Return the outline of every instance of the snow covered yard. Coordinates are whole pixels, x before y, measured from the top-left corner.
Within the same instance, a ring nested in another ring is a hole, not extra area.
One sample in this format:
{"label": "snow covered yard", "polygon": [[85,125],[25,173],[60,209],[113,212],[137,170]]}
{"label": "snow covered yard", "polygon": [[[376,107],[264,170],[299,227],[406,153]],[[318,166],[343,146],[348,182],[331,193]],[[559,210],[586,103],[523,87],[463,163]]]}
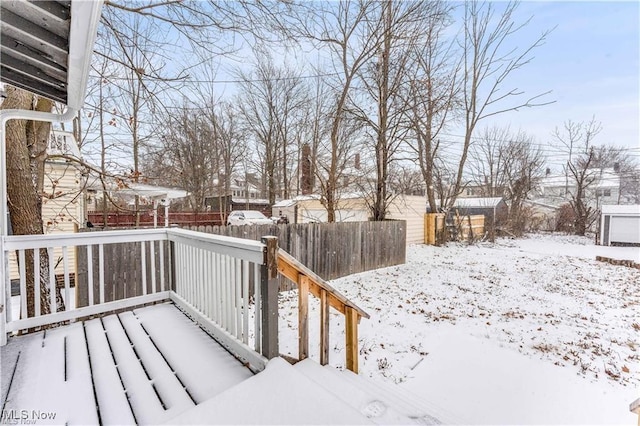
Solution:
{"label": "snow covered yard", "polygon": [[[359,274],[332,281],[333,285],[371,314],[371,320],[362,320],[360,328],[360,373],[377,379],[397,383],[470,423],[592,423],[635,424],[635,416],[628,411],[629,403],[640,395],[640,270],[595,261],[595,254],[631,260],[640,257],[639,248],[617,248],[594,246],[591,239],[552,235],[532,235],[521,240],[501,239],[495,243],[453,244],[442,247],[415,245],[407,249],[407,264]],[[281,352],[297,354],[297,316],[294,309],[295,291],[282,296],[281,329],[286,336],[281,343]],[[332,315],[331,332],[331,365],[343,366],[344,330],[341,316]],[[312,316],[310,334],[317,335],[319,326]]]}

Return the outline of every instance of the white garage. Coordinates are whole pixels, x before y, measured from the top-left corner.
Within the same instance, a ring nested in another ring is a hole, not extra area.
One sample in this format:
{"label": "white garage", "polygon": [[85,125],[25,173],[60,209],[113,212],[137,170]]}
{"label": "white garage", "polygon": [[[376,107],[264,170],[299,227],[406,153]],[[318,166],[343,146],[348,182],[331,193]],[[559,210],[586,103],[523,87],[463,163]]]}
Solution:
{"label": "white garage", "polygon": [[601,209],[600,240],[602,245],[625,245],[636,244],[640,245],[640,205],[603,205]]}

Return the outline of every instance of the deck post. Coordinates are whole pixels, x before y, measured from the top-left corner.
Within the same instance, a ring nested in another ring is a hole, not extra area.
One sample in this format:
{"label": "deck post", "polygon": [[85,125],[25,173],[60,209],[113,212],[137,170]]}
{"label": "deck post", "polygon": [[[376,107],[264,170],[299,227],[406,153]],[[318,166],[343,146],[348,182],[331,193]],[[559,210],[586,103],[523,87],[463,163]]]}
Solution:
{"label": "deck post", "polygon": [[301,275],[299,280],[298,289],[298,344],[299,350],[298,359],[302,360],[307,358],[309,353],[309,343],[308,320],[308,310],[309,288],[309,279],[306,275]]}
{"label": "deck post", "polygon": [[278,244],[277,237],[269,236],[261,237],[261,242],[265,245],[264,252],[264,260],[261,273],[261,305],[262,319],[261,323],[262,333],[262,355],[269,359],[271,359],[279,356],[278,328],[278,294],[279,286],[277,277],[278,271],[277,267],[278,263]]}
{"label": "deck post", "polygon": [[358,312],[354,309],[346,305],[345,310],[345,316],[346,324],[345,328],[346,348],[346,368],[351,371],[357,374],[358,372],[358,358],[359,354],[358,341]]}
{"label": "deck post", "polygon": [[330,310],[329,295],[327,291],[323,289],[320,292],[320,365],[327,365],[329,362],[329,328],[330,324],[329,313]]}

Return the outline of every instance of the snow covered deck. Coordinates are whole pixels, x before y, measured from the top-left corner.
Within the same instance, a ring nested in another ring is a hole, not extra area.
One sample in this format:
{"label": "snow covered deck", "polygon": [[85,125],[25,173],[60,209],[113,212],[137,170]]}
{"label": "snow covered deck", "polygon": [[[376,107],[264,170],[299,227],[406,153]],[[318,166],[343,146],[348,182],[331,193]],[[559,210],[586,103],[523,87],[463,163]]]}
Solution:
{"label": "snow covered deck", "polygon": [[[2,422],[32,423],[47,420],[57,424],[155,424],[197,417],[202,424],[233,419],[255,423],[255,417],[234,408],[221,411],[225,398],[245,402],[245,395],[251,395],[254,407],[264,402],[263,389],[280,389],[278,412],[287,412],[290,405],[303,406],[310,395],[316,395],[305,404],[320,404],[318,413],[311,417],[319,424],[367,422],[368,417],[330,393],[305,386],[304,374],[281,360],[268,362],[279,356],[278,273],[298,285],[298,360],[309,357],[308,309],[310,296],[318,298],[320,364],[328,364],[330,308],[344,317],[344,352],[346,369],[358,372],[358,321],[369,315],[284,251],[279,251],[275,237],[265,237],[259,242],[176,229],[154,229],[58,235],[1,237],[0,246],[7,269],[18,277],[14,296],[9,273],[0,282],[0,342],[2,361]],[[268,366],[270,373],[245,385],[245,380]],[[301,412],[296,415],[286,417],[290,423],[299,423]],[[284,374],[294,378],[288,385],[279,380]],[[287,395],[297,389],[303,391],[292,400]],[[46,329],[35,334],[20,335],[32,330]],[[278,416],[264,422],[281,423]],[[276,393],[266,391],[271,401]],[[199,409],[206,402],[211,409]]]}
{"label": "snow covered deck", "polygon": [[441,424],[442,412],[398,388],[375,383],[350,371],[340,371],[307,359],[292,366],[281,358],[270,359],[264,371],[255,375],[207,334],[170,301],[10,339],[0,352],[2,360],[2,421],[11,424],[285,424]]}
{"label": "snow covered deck", "polygon": [[161,423],[215,396],[252,376],[252,373],[171,303],[163,303],[27,335],[13,338],[1,350],[3,415],[20,419],[26,409],[27,418],[37,420],[40,415],[56,424],[156,424]]}

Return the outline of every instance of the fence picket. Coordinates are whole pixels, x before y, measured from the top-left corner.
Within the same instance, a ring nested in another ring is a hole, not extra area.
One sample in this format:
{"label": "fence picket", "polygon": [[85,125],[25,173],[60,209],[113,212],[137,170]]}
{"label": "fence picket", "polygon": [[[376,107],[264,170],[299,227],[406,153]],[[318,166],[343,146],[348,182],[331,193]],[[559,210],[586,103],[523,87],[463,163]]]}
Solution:
{"label": "fence picket", "polygon": [[27,301],[26,278],[25,251],[24,250],[19,250],[18,253],[19,262],[20,287],[21,309],[21,313],[20,318],[24,319],[27,318]]}
{"label": "fence picket", "polygon": [[47,248],[48,264],[48,277],[50,297],[49,303],[50,307],[49,312],[55,313],[57,311],[56,294],[55,268],[54,260],[54,256],[53,247]]}
{"label": "fence picket", "polygon": [[261,292],[261,270],[260,265],[254,263],[254,294],[255,328],[254,332],[255,340],[255,351],[262,354],[262,343],[261,339],[262,331],[261,333],[262,316],[261,305],[262,307]]}
{"label": "fence picket", "polygon": [[249,308],[249,302],[250,298],[249,289],[249,262],[245,261],[242,261],[243,267],[242,281],[243,305],[243,322],[242,339],[243,343],[248,344]]}
{"label": "fence picket", "polygon": [[241,338],[242,330],[242,297],[241,292],[242,288],[241,279],[242,281],[241,264],[241,259],[234,258],[235,275],[233,283],[232,283],[235,289],[235,310],[236,322],[235,333],[234,333],[237,338]]}
{"label": "fence picket", "polygon": [[65,308],[67,309],[71,305],[70,296],[70,281],[69,272],[68,251],[68,247],[63,245],[62,249],[63,263],[63,273],[65,293]]}
{"label": "fence picket", "polygon": [[88,302],[88,306],[93,306],[94,302],[94,291],[93,268],[93,245],[86,245],[87,261],[87,280]]}
{"label": "fence picket", "polygon": [[104,267],[104,245],[99,243],[98,247],[99,261],[98,266],[99,264],[99,295],[101,304],[105,302],[105,290]]}
{"label": "fence picket", "polygon": [[156,264],[155,247],[155,243],[154,241],[150,241],[150,253],[151,275],[151,286],[152,290],[151,291],[152,293],[156,293],[157,289],[156,288]]}

